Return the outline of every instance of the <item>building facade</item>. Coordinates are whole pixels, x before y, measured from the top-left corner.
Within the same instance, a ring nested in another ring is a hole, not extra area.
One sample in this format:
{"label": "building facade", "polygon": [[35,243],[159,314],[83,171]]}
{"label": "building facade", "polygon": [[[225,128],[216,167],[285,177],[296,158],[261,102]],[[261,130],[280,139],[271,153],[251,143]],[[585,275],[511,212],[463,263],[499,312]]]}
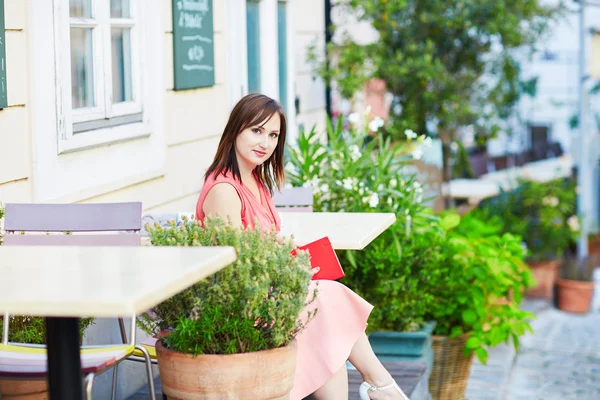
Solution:
{"label": "building facade", "polygon": [[[314,80],[306,59],[307,46],[314,42],[324,42],[324,2],[318,0],[0,0],[0,20],[6,24],[0,32],[0,83],[5,84],[6,96],[0,91],[0,202],[32,202],[51,203],[141,201],[145,212],[173,212],[194,210],[205,170],[213,158],[221,134],[233,105],[248,92],[262,92],[279,100],[286,109],[291,140],[298,132],[298,127],[325,126],[325,90],[322,81]],[[118,398],[127,398],[146,382],[141,364],[123,363],[119,370]],[[119,343],[120,337],[114,320],[99,320],[88,332],[85,342],[93,344]],[[95,395],[106,399],[112,374],[104,374],[96,380]],[[188,35],[182,28],[199,29],[200,35]]]}
{"label": "building facade", "polygon": [[[307,45],[324,40],[324,0],[3,0],[5,21],[7,106],[0,110],[0,202],[75,202],[142,201],[145,211],[192,210],[201,186],[203,172],[210,162],[232,106],[247,92],[261,92],[278,99],[286,109],[292,138],[300,126],[323,125],[325,117],[324,84],[313,78],[305,56]],[[177,90],[175,83],[173,11],[179,8],[193,13],[209,6],[212,24],[214,84],[199,88]]]}

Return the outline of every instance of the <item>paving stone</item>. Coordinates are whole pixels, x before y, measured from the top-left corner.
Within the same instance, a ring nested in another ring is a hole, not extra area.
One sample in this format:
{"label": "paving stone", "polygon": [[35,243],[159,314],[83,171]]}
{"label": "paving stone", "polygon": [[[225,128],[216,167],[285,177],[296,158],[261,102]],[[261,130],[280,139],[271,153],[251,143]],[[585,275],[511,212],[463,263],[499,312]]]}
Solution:
{"label": "paving stone", "polygon": [[562,312],[551,307],[548,302],[526,300],[523,304],[523,308],[536,314],[537,318],[531,323],[535,334],[529,334],[521,339],[519,354],[507,352],[510,348],[491,349],[488,366],[484,366],[475,361],[472,368],[466,395],[468,400],[520,400],[524,399],[565,400],[600,400],[600,313],[594,311],[586,315],[575,315]]}

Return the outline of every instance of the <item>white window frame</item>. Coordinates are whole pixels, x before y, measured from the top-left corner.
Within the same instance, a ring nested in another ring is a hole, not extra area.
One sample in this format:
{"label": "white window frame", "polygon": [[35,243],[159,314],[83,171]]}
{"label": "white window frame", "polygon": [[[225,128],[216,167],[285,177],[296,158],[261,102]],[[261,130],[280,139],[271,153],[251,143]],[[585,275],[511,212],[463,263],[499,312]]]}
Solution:
{"label": "white window frame", "polygon": [[268,96],[277,99],[279,98],[279,90],[278,57],[274,56],[278,54],[278,37],[277,14],[277,6],[278,0],[260,0],[259,5],[259,19],[260,23],[259,32],[260,36],[261,82],[260,92]]}
{"label": "white window frame", "polygon": [[231,110],[235,105],[244,95],[248,94],[247,55],[246,18],[246,0],[228,0],[227,6],[228,24],[226,33],[228,54],[227,73],[228,78],[226,82],[228,97],[228,103]]}
{"label": "white window frame", "polygon": [[56,39],[69,30],[69,20],[61,17],[65,8],[69,8],[69,0],[27,0],[29,35],[28,55],[31,80],[29,87],[31,96],[28,105],[30,120],[33,164],[31,175],[32,188],[31,199],[36,202],[73,202],[82,201],[164,177],[166,164],[165,115],[165,104],[168,87],[166,80],[166,68],[173,68],[164,61],[172,58],[165,40],[165,6],[163,2],[147,1],[140,10],[140,59],[144,74],[142,80],[143,119],[138,122],[98,129],[73,135],[67,140],[66,134],[72,127],[70,65],[65,75],[62,56],[66,53],[70,60],[70,43]]}
{"label": "white window frame", "polygon": [[[142,74],[141,61],[146,55],[146,50],[139,31],[149,28],[144,26],[144,7],[140,7],[140,0],[130,0],[131,19],[110,19],[110,0],[92,0],[94,19],[76,18],[69,17],[69,0],[54,0],[54,23],[57,30],[55,37],[55,56],[57,75],[57,83],[56,102],[62,105],[59,115],[58,153],[61,154],[120,141],[148,136],[152,130],[143,102],[147,98],[149,82],[147,76]],[[94,27],[93,39],[94,87],[95,107],[76,109],[72,110],[70,31],[70,27]],[[132,62],[132,90],[134,101],[112,104],[112,54],[111,27],[131,27],[130,41]],[[74,124],[95,122],[88,130],[76,132]]]}

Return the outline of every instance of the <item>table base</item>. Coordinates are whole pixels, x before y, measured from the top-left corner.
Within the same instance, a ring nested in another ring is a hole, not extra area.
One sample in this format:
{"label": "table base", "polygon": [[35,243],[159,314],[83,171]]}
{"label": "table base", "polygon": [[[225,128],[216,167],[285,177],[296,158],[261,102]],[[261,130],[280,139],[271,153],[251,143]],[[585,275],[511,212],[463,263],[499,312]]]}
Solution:
{"label": "table base", "polygon": [[83,400],[83,387],[81,371],[79,328],[79,318],[47,317],[46,322],[47,345],[48,359],[48,378],[50,399],[55,400]]}

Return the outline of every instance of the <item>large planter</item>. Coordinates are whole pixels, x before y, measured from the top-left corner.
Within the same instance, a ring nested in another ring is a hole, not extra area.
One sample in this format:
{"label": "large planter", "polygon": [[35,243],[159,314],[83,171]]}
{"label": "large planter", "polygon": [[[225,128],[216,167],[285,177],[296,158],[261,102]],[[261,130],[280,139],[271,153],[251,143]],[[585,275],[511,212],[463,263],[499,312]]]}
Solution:
{"label": "large planter", "polygon": [[433,400],[464,400],[464,394],[466,389],[473,357],[472,352],[469,357],[465,357],[464,353],[464,349],[468,335],[464,335],[451,339],[446,336],[433,336],[433,342],[432,344],[434,356],[432,371],[429,380],[429,391]]}
{"label": "large planter", "polygon": [[46,379],[33,380],[0,379],[0,398],[3,400],[49,400],[48,388]]}
{"label": "large planter", "polygon": [[533,277],[537,284],[536,288],[532,288],[525,292],[526,296],[531,297],[542,298],[550,300],[553,298],[554,290],[554,286],[559,274],[560,260],[551,260],[549,261],[544,261],[529,263],[530,269],[531,267]]}
{"label": "large planter", "polygon": [[436,325],[435,321],[424,326],[421,330],[413,332],[374,332],[369,335],[369,341],[375,353],[380,360],[411,360],[426,361],[431,367],[433,359],[433,352],[431,347],[432,341],[432,333]]}
{"label": "large planter", "polygon": [[557,300],[558,308],[563,311],[580,314],[586,314],[589,312],[594,290],[594,282],[579,281],[564,279],[557,279]]}
{"label": "large planter", "polygon": [[229,398],[243,400],[278,400],[289,399],[289,394],[293,386],[296,360],[296,347],[295,342],[287,347],[250,353],[226,355],[199,355],[195,357],[191,355],[175,352],[165,348],[159,340],[156,344],[157,357],[163,392],[169,400],[182,400],[201,399],[212,400]]}

